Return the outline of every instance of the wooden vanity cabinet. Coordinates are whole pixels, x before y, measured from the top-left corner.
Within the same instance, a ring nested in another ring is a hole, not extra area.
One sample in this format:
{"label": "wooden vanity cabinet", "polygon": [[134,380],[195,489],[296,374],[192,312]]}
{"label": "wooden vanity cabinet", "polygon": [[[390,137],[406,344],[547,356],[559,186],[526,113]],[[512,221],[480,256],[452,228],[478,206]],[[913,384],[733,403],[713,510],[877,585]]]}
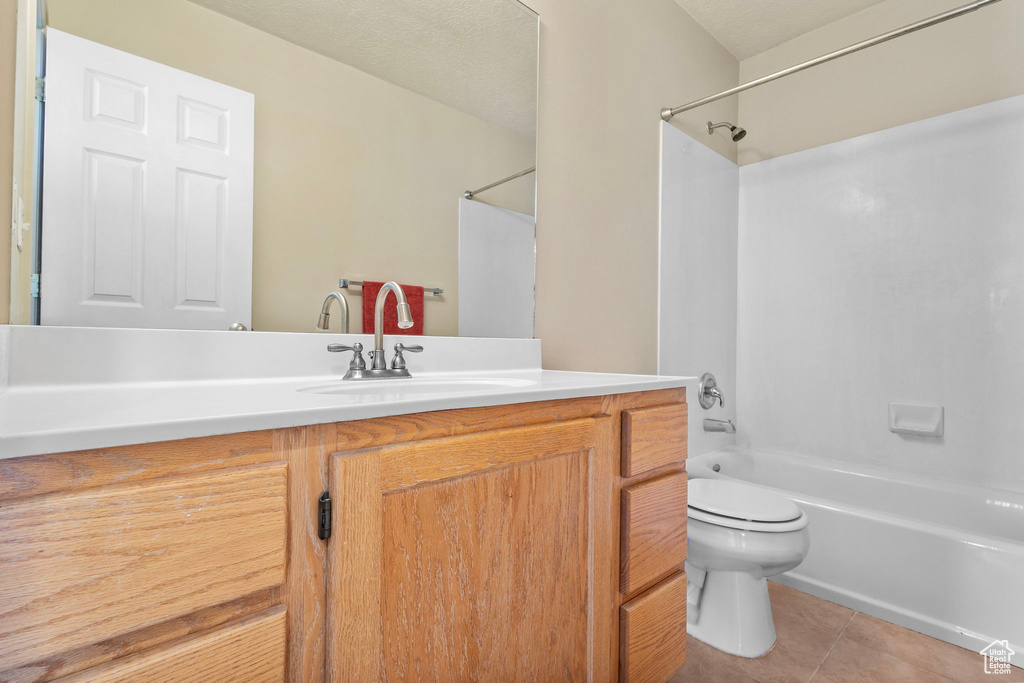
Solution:
{"label": "wooden vanity cabinet", "polygon": [[193,440],[0,460],[0,681],[133,681],[235,680],[258,681],[281,680],[285,669],[287,626],[283,595],[287,566],[288,512],[288,465],[275,449],[270,431]]}
{"label": "wooden vanity cabinet", "polygon": [[685,657],[685,393],[682,389],[429,413],[0,461],[0,681],[245,681],[492,680],[665,681]]}

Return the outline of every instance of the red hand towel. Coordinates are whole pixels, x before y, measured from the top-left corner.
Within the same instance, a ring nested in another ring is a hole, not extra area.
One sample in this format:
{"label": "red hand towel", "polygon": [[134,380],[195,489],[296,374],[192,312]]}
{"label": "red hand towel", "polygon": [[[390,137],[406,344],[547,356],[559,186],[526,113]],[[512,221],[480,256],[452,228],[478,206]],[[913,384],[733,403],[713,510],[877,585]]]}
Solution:
{"label": "red hand towel", "polygon": [[[389,293],[385,303],[384,316],[384,334],[423,335],[424,293],[424,288],[419,286],[401,285],[412,314],[414,323],[411,328],[403,330],[398,328],[397,321],[397,299],[393,293]],[[362,289],[363,303],[363,332],[367,334],[374,334],[374,316],[376,300],[379,292],[384,283],[364,281]]]}

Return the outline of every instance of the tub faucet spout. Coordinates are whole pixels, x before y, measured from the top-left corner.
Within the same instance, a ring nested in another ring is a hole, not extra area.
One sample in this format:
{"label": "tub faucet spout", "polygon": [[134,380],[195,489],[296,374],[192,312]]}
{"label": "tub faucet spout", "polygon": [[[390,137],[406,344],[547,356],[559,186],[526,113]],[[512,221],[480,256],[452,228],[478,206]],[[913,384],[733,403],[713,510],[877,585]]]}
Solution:
{"label": "tub faucet spout", "polygon": [[708,418],[703,419],[703,428],[705,432],[717,432],[731,434],[735,434],[736,430],[735,426],[731,420],[720,420]]}

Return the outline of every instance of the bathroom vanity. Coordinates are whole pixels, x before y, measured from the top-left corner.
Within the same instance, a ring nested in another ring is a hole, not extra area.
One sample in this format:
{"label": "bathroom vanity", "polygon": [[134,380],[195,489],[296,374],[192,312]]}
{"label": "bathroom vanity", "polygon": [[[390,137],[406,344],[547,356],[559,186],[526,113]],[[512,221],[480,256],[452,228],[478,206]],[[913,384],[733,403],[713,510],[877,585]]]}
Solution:
{"label": "bathroom vanity", "polygon": [[[80,390],[102,409],[117,394],[126,405],[143,397],[156,409],[177,391],[217,401],[218,391],[280,392],[280,400],[329,405],[340,419],[286,426],[321,409],[238,414],[235,419],[261,421],[267,429],[0,458],[0,681],[486,680],[497,673],[523,680],[666,681],[685,659],[686,394],[682,379],[505,369],[488,373],[533,385],[430,400],[439,410],[424,412],[397,394],[440,381],[413,379],[390,400],[351,396],[295,391],[310,379],[103,386],[12,388],[0,396],[0,416],[47,397],[52,406]],[[91,408],[82,405],[53,439],[139,440],[137,434],[220,429],[231,422],[176,419],[147,425],[84,427],[80,422]],[[7,454],[26,452],[9,421],[0,424],[0,448]],[[427,351],[443,364],[443,340],[430,340]],[[310,386],[348,389],[349,383],[321,378]],[[370,409],[386,415],[355,418]]]}

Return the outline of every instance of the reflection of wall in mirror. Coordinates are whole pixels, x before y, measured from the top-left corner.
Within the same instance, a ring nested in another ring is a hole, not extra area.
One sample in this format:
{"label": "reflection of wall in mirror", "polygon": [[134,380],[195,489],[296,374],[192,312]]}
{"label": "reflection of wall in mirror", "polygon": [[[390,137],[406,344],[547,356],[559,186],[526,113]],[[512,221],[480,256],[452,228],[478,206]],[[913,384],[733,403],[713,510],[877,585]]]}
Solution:
{"label": "reflection of wall in mirror", "polygon": [[[18,59],[18,55],[32,55],[35,51],[35,0],[0,0],[0,21],[3,25],[0,41],[0,100],[2,129],[0,147],[0,186],[4,195],[0,203],[0,212],[8,236],[0,250],[0,294],[3,298],[0,308],[0,322],[30,322],[29,294],[32,259],[32,233],[23,227],[32,223],[34,211],[33,196],[31,191],[34,168],[32,152],[34,135],[34,60]],[[8,217],[21,223],[20,229],[22,245],[21,250],[16,246],[18,232],[7,230]],[[17,193],[12,191],[17,182]]]}
{"label": "reflection of wall in mirror", "polygon": [[[13,137],[6,134],[7,130],[12,132],[14,123],[14,87],[15,64],[13,60],[8,61],[7,51],[13,52],[16,41],[17,0],[0,0],[0,45],[5,54],[0,57],[0,132],[0,173],[0,217],[3,221],[0,225],[6,226],[8,217],[12,211],[11,203],[12,195],[6,189],[12,187],[12,177],[13,165],[6,164],[8,160],[13,159]],[[8,272],[11,254],[11,240],[6,236],[0,239],[0,324],[9,323],[10,283]]]}
{"label": "reflection of wall in mirror", "polygon": [[[258,330],[313,331],[320,304],[339,277],[398,281],[445,288],[445,298],[425,302],[426,334],[457,334],[458,199],[466,189],[488,183],[534,163],[534,140],[450,108],[183,0],[49,0],[49,23],[56,28],[253,93],[256,99],[256,134],[253,287],[253,327]],[[518,211],[533,212],[533,183],[528,181],[497,189],[485,199]],[[355,309],[362,304],[358,288],[346,293]],[[359,332],[358,314],[352,331]]]}

